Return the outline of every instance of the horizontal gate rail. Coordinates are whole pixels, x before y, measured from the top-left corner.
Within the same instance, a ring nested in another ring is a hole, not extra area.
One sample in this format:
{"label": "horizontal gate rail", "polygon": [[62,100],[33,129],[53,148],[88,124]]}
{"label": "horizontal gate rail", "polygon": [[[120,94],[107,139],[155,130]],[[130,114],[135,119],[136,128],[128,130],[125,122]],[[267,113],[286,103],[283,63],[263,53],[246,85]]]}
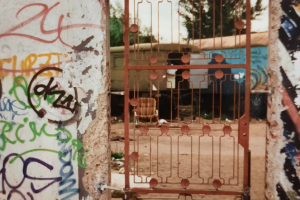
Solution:
{"label": "horizontal gate rail", "polygon": [[190,189],[184,190],[176,189],[172,190],[164,189],[149,189],[135,188],[131,188],[129,191],[133,193],[138,193],[145,194],[150,193],[167,194],[177,193],[192,194],[196,194],[213,195],[230,195],[234,196],[243,195],[244,193],[245,192],[227,191],[222,191],[216,190],[212,191],[204,190],[188,190]]}
{"label": "horizontal gate rail", "polygon": [[223,64],[211,64],[207,65],[163,65],[159,66],[155,65],[143,66],[130,66],[129,65],[128,70],[154,70],[171,69],[209,69],[222,69],[241,68],[247,68],[248,65],[244,64],[225,65]]}

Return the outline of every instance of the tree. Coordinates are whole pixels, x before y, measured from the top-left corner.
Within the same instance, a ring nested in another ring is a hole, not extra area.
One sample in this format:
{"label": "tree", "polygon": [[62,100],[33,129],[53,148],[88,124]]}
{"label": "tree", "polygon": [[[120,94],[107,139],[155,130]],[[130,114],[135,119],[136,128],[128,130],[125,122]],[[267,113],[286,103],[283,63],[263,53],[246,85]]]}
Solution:
{"label": "tree", "polygon": [[[118,46],[122,46],[124,45],[123,40],[123,16],[122,18],[123,9],[120,3],[117,3],[116,7],[113,7],[110,3],[110,45],[111,47]],[[133,41],[133,39],[131,36],[130,38],[130,43],[134,42]]]}
{"label": "tree", "polygon": [[[239,30],[235,28],[234,22],[246,18],[246,5],[244,1],[240,0],[184,0],[181,6],[181,10],[179,14],[184,18],[183,24],[187,29],[189,36],[189,38],[193,38],[194,33],[194,39],[199,39],[199,34],[201,31],[201,38],[213,38],[213,12],[215,12],[215,37],[221,36],[221,29],[220,31],[221,23],[220,17],[222,12],[222,36],[227,36],[234,35],[235,31],[238,33]],[[257,0],[255,6],[251,7],[251,20],[256,19],[260,15],[262,11],[266,9],[265,7],[262,7],[262,0]],[[245,34],[245,29],[241,30],[241,34]],[[194,21],[194,32],[193,29],[193,19]],[[222,10],[220,8],[222,3]],[[201,23],[201,26],[198,25]]]}
{"label": "tree", "polygon": [[[124,45],[123,38],[123,15],[124,11],[121,4],[118,1],[115,8],[110,3],[110,45],[111,47],[118,46],[122,46]],[[151,41],[151,32],[150,28],[145,27],[141,27],[139,30],[139,43],[150,43]],[[131,45],[135,44],[134,43],[134,34],[130,32],[129,38],[130,44]],[[153,35],[152,38],[152,42],[157,42],[157,41]],[[130,25],[132,21],[130,17]],[[137,44],[137,40],[136,38],[136,42]]]}

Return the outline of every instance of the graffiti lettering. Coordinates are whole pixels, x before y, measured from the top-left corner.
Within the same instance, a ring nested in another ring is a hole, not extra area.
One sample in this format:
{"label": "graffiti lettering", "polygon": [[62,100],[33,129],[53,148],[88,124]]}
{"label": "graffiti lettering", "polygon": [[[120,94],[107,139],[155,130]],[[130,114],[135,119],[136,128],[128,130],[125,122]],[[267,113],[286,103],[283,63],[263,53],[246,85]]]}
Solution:
{"label": "graffiti lettering", "polygon": [[[63,142],[59,145],[62,145],[60,152],[64,154],[65,156],[66,157],[68,153],[69,154],[69,158],[67,161],[62,158],[62,156],[58,156],[60,161],[63,165],[60,170],[60,176],[62,177],[62,181],[60,182],[59,183],[59,187],[65,187],[59,190],[59,195],[62,195],[71,193],[60,200],[67,200],[71,198],[73,196],[79,193],[79,189],[77,188],[73,188],[76,183],[76,179],[71,179],[71,178],[74,174],[72,163],[72,150],[71,145],[69,148],[65,148],[67,143]],[[70,169],[66,172],[66,168]]]}
{"label": "graffiti lettering", "polygon": [[[10,134],[13,130],[13,123],[12,123],[5,121],[0,121],[0,124],[3,124],[1,132],[2,147],[1,145],[0,149],[1,151],[5,151],[6,146],[7,142],[11,144],[16,144],[16,142],[24,143],[26,141],[22,140],[19,136],[19,133],[20,129],[24,128],[24,127],[28,120],[28,118],[24,118],[24,124],[20,124],[17,128],[14,135],[15,135],[16,140],[12,140],[7,137],[6,134]],[[31,131],[33,135],[33,138],[29,141],[31,142],[35,141],[37,136],[40,137],[42,134],[48,137],[56,137],[62,133],[60,132],[62,132],[66,133],[69,137],[66,139],[61,138],[57,138],[58,141],[64,142],[68,142],[72,139],[72,135],[68,130],[60,128],[56,128],[55,131],[49,131],[52,132],[57,132],[54,134],[49,134],[46,130],[47,125],[45,122],[40,129],[39,131],[36,126],[36,122],[32,121],[28,123]]]}
{"label": "graffiti lettering", "polygon": [[[39,42],[46,43],[53,43],[58,40],[64,45],[71,48],[72,46],[63,41],[61,37],[61,33],[66,30],[75,28],[79,28],[83,27],[99,29],[101,28],[101,26],[96,24],[76,24],[64,26],[62,26],[62,22],[64,18],[64,14],[60,16],[57,24],[57,28],[52,30],[45,30],[45,24],[44,26],[47,17],[51,10],[52,10],[60,4],[58,1],[57,3],[50,7],[49,7],[45,4],[39,3],[35,3],[27,5],[22,8],[17,12],[16,17],[23,11],[27,8],[34,7],[41,7],[44,9],[43,10],[34,16],[14,27],[6,31],[2,34],[0,34],[0,38],[4,37],[13,36],[22,37],[34,40]],[[58,34],[56,38],[52,40],[47,40],[30,35],[21,33],[15,33],[17,30],[27,25],[40,18],[42,17],[42,19],[40,23],[40,30],[42,34],[49,35],[54,33]]]}
{"label": "graffiti lettering", "polygon": [[[13,86],[9,92],[10,95],[14,95],[14,96],[18,102],[19,103],[26,108],[31,108],[29,104],[24,102],[20,100],[20,96],[19,98],[20,93],[16,92],[19,91],[16,89],[20,88],[22,92],[21,95],[25,95],[27,98],[28,84],[25,78],[21,76],[19,76],[14,79]],[[40,99],[38,98],[36,98],[38,102],[39,103],[35,106],[38,107],[40,106]],[[32,98],[34,96],[38,96],[31,92],[29,96]]]}
{"label": "graffiti lettering", "polygon": [[6,76],[9,74],[7,73],[2,72],[3,70],[2,71],[3,65],[3,63],[10,63],[12,59],[8,58],[10,59],[0,59],[0,76],[3,77],[1,76]]}
{"label": "graffiti lettering", "polygon": [[[86,165],[86,161],[84,157],[84,153],[88,152],[88,150],[81,150],[83,149],[83,145],[82,144],[79,140],[75,139],[72,140],[72,136],[71,132],[64,128],[59,127],[54,130],[46,130],[47,126],[46,122],[38,129],[36,125],[36,122],[30,121],[28,124],[28,126],[33,135],[32,139],[28,141],[33,142],[36,140],[37,136],[40,137],[43,135],[49,137],[55,137],[57,141],[64,143],[68,143],[68,142],[72,141],[71,144],[75,149],[75,153],[73,155],[73,159],[75,162],[76,158],[76,154],[77,156],[77,162],[80,167],[84,168]],[[0,121],[0,125],[4,125],[2,127],[0,139],[2,140],[2,146],[0,146],[0,151],[5,151],[7,143],[14,145],[18,142],[22,144],[25,143],[25,140],[22,140],[19,135],[20,130],[22,131],[28,121],[28,118],[24,118],[24,124],[19,124],[15,131],[15,139],[8,138],[7,136],[10,135],[10,137],[13,130],[13,123],[12,123],[5,121]],[[53,133],[55,134],[49,134],[49,132]]]}
{"label": "graffiti lettering", "polygon": [[[59,95],[57,99],[53,101],[53,107],[58,108],[62,108],[70,111],[73,113],[76,111],[79,105],[78,100],[77,94],[77,90],[78,89],[74,88],[75,100],[73,96],[74,95],[69,95],[63,100],[61,99],[65,96],[66,92],[61,90],[57,90],[58,86],[56,83],[56,85],[51,87],[52,84],[55,78],[51,77],[47,85],[40,84],[35,86],[33,89],[35,95],[38,96],[44,95],[44,100],[47,100],[47,97],[53,95]],[[31,93],[30,93],[33,83],[38,76],[44,72],[52,70],[61,72],[64,70],[57,68],[53,67],[49,67],[41,70],[35,74],[31,80],[28,88],[27,95],[28,101],[31,107],[36,113],[39,117],[43,118],[46,114],[46,110],[44,109],[37,110],[35,105],[34,107],[30,97]],[[71,103],[73,104],[73,108],[71,108]]]}
{"label": "graffiti lettering", "polygon": [[18,110],[24,111],[25,109],[26,111],[26,107],[23,106],[23,107],[16,105],[17,101],[15,100],[12,101],[6,97],[5,97],[1,99],[0,100],[0,112],[6,112],[4,111],[11,112],[12,114],[12,120],[14,120],[14,117],[17,115],[24,115],[27,113],[19,113]]}
{"label": "graffiti lettering", "polygon": [[2,97],[2,83],[0,79],[0,100]]}
{"label": "graffiti lettering", "polygon": [[[9,75],[9,73],[21,73],[22,76],[27,75],[25,76],[29,76],[32,72],[34,74],[39,70],[50,66],[55,67],[53,66],[60,68],[61,60],[62,53],[47,53],[43,54],[30,54],[23,60],[21,60],[20,64],[20,68],[18,71],[17,67],[18,59],[16,55],[11,58],[0,59],[0,75],[1,73],[5,77]],[[42,76],[46,76],[51,77],[53,76],[52,72],[48,71],[48,72],[41,75]],[[4,63],[8,63],[8,64],[12,63],[11,66],[7,66],[5,69],[3,65]],[[64,58],[65,57],[69,56],[66,54],[64,54]],[[34,67],[37,63],[39,67]],[[56,75],[60,73],[56,72]]]}
{"label": "graffiti lettering", "polygon": [[[45,178],[30,176],[27,172],[30,164],[32,163],[36,163],[49,169],[50,171],[53,170],[53,166],[39,159],[30,157],[25,160],[21,157],[18,158],[22,161],[22,166],[23,176],[21,181],[16,185],[12,185],[9,181],[6,175],[7,171],[7,166],[6,166],[10,158],[14,157],[19,155],[17,153],[13,153],[6,156],[3,161],[2,170],[1,168],[0,173],[2,176],[2,181],[1,179],[2,185],[2,193],[6,195],[6,189],[7,187],[12,190],[9,192],[7,200],[10,200],[13,193],[15,193],[19,194],[22,198],[26,200],[25,195],[23,194],[18,190],[23,184],[26,179],[34,181],[34,182],[39,181],[53,181],[41,188],[36,188],[33,183],[32,181],[31,184],[31,191],[34,193],[39,193],[46,189],[50,186],[57,182],[59,182],[63,179],[60,177]],[[33,196],[28,191],[27,194],[33,200]]]}
{"label": "graffiti lettering", "polygon": [[[20,76],[19,76],[15,78],[13,83],[13,87],[10,89],[9,94],[14,96],[17,102],[23,106],[27,109],[30,109],[31,107],[28,102],[27,100],[27,103],[25,103],[19,99],[23,98],[20,96],[24,96],[27,98],[28,85],[27,81],[24,77]],[[34,96],[35,97],[37,98],[34,98],[35,102],[36,103],[35,108],[39,108],[41,104],[41,99],[33,92],[34,93],[30,93],[31,100]],[[57,95],[57,94],[53,95],[47,95],[47,99],[48,104],[53,104],[53,101]],[[19,89],[21,90],[18,90]],[[21,91],[23,92],[20,92]],[[65,99],[65,96],[64,97]]]}
{"label": "graffiti lettering", "polygon": [[[66,92],[64,91],[58,91],[56,90],[58,86],[59,85],[56,85],[52,87],[51,86],[54,80],[53,76],[49,81],[47,85],[47,86],[42,84],[36,85],[34,88],[34,93],[39,96],[42,95],[44,95],[44,100],[46,100],[49,95],[59,95],[59,96],[53,103],[53,107],[58,108],[64,108],[73,112],[76,110],[77,102],[75,102],[75,104],[73,108],[70,108],[71,103],[75,101],[73,101],[74,97],[71,95],[70,95],[66,98],[63,100],[61,99],[65,96]],[[67,107],[63,105],[67,103]],[[42,117],[44,116],[39,116]]]}

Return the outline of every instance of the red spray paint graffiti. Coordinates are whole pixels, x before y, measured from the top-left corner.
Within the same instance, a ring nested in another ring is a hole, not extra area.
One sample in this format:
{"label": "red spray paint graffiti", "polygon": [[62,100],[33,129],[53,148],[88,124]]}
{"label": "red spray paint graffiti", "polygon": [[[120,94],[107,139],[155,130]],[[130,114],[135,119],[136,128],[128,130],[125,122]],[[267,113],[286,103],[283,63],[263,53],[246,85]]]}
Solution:
{"label": "red spray paint graffiti", "polygon": [[[62,22],[64,18],[64,14],[59,17],[57,28],[52,30],[45,30],[45,21],[47,17],[51,10],[52,10],[60,4],[58,1],[57,3],[50,7],[49,7],[45,4],[39,3],[35,3],[27,5],[23,7],[17,12],[16,17],[17,18],[19,14],[25,10],[30,7],[43,7],[43,10],[34,16],[26,20],[14,27],[6,31],[2,34],[0,34],[0,38],[11,36],[23,37],[44,43],[53,43],[57,41],[58,40],[64,45],[71,48],[73,47],[71,45],[66,43],[61,37],[61,33],[66,30],[70,29],[83,27],[88,28],[101,29],[101,25],[95,24],[75,24],[64,26],[62,26]],[[41,17],[42,17],[42,19],[40,23],[40,30],[42,34],[47,35],[57,33],[57,37],[55,39],[51,40],[47,40],[30,35],[21,33],[15,33],[17,30],[28,25]]]}

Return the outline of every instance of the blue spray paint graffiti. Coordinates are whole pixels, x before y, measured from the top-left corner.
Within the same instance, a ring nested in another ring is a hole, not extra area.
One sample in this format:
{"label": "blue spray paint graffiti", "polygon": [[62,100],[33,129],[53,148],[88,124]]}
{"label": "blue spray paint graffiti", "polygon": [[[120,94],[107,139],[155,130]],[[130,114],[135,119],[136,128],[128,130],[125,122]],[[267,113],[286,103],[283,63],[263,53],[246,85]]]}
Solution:
{"label": "blue spray paint graffiti", "polygon": [[[21,105],[15,100],[10,100],[10,99],[6,97],[2,97],[0,100],[0,117],[6,120],[14,120],[14,117],[19,115],[23,115],[27,114],[21,111],[23,111],[27,108]],[[12,114],[11,119],[7,119],[9,118],[3,113],[8,112]]]}
{"label": "blue spray paint graffiti", "polygon": [[[264,46],[260,46],[262,47],[251,47],[251,89],[261,89],[266,87],[267,79],[268,54],[268,47]],[[225,58],[225,52],[227,57],[233,56],[231,57],[235,59],[225,59],[225,62],[229,64],[245,64],[246,62],[246,49],[242,47],[240,52],[239,49],[230,49],[216,50],[212,53],[217,54],[222,54]],[[244,69],[231,69],[231,73],[236,74],[241,74],[241,77],[246,74]],[[203,51],[207,54],[205,55],[207,56],[213,51]],[[245,78],[241,78],[241,82],[243,82]]]}
{"label": "blue spray paint graffiti", "polygon": [[[79,193],[79,189],[77,187],[76,189],[76,180],[75,178],[71,178],[74,174],[74,172],[72,162],[72,145],[66,148],[66,142],[62,142],[58,145],[62,146],[60,152],[64,154],[66,159],[65,161],[60,155],[59,158],[60,162],[63,164],[60,170],[60,175],[62,178],[61,182],[59,182],[59,188],[60,188],[58,192],[60,196],[62,195],[69,194],[61,199],[62,200],[67,200],[76,195]],[[64,137],[63,134],[63,132],[62,131],[58,138]],[[68,153],[70,155],[67,157]],[[66,137],[69,137],[67,134]],[[68,171],[66,170],[67,168],[68,170]],[[72,187],[74,187],[75,185],[75,188]]]}

